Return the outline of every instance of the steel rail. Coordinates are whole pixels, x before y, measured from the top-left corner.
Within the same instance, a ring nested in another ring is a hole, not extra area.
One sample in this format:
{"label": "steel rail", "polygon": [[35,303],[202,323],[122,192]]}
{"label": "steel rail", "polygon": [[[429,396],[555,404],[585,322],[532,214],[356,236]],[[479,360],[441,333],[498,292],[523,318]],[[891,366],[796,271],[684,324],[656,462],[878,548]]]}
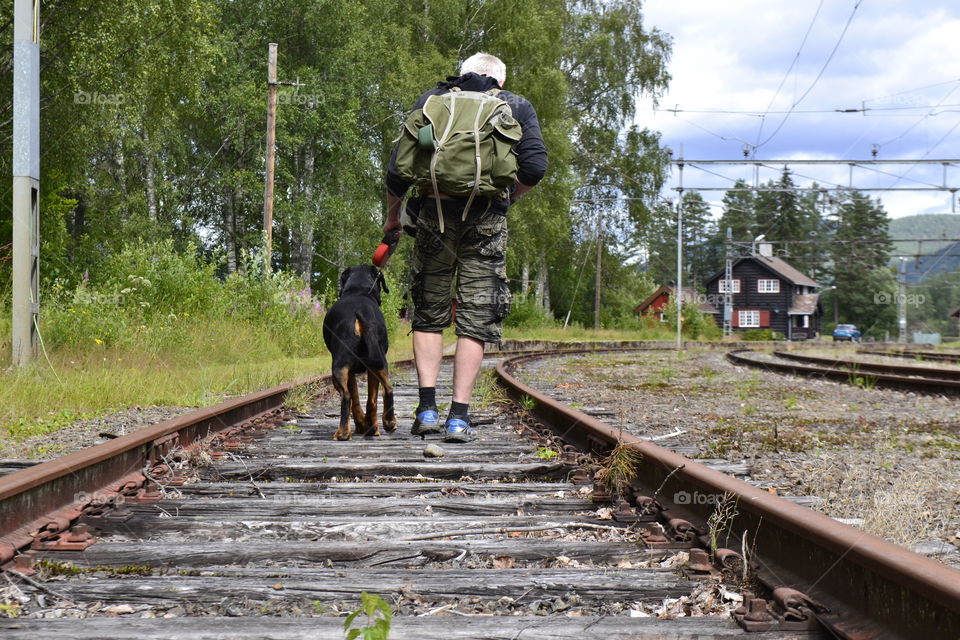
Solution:
{"label": "steel rail", "polygon": [[534,399],[532,413],[563,437],[589,450],[606,452],[620,442],[642,454],[644,461],[638,469],[638,482],[663,496],[674,496],[673,501],[658,497],[667,510],[689,516],[693,522],[705,523],[713,511],[712,501],[687,500],[685,504],[678,504],[677,496],[732,494],[737,500],[737,513],[732,524],[735,540],[747,539],[754,560],[780,583],[803,591],[828,607],[830,612],[818,615],[819,621],[843,638],[960,638],[960,572],[934,560],[909,551],[711,469],[703,465],[617,429],[552,398],[521,382],[512,372],[519,365],[541,358],[543,354],[514,357],[497,364],[496,373],[509,394],[518,401],[524,396]]}
{"label": "steel rail", "polygon": [[955,394],[960,393],[960,381],[909,376],[886,373],[870,373],[862,365],[858,368],[845,368],[833,366],[819,366],[789,362],[780,362],[768,360],[759,360],[749,356],[756,353],[750,350],[729,351],[726,358],[735,364],[769,371],[837,381],[854,384],[860,378],[872,385],[932,393]]}
{"label": "steel rail", "polygon": [[949,369],[911,365],[869,362],[842,359],[798,354],[793,352],[776,350],[773,355],[781,358],[814,364],[845,369],[855,373],[877,373],[904,376],[914,376],[933,380],[960,381],[960,369]]}
{"label": "steel rail", "polygon": [[308,380],[285,384],[185,414],[118,438],[0,477],[0,565],[9,560],[19,548],[31,543],[33,531],[43,528],[47,521],[69,521],[80,513],[75,507],[82,495],[90,495],[141,472],[155,453],[155,447],[160,444],[185,447],[212,434],[243,422],[255,419],[281,407],[288,392],[294,387],[328,379],[329,375]]}
{"label": "steel rail", "polygon": [[937,352],[904,350],[882,350],[860,349],[858,353],[869,355],[906,358],[916,359],[920,361],[960,362],[960,353]]}

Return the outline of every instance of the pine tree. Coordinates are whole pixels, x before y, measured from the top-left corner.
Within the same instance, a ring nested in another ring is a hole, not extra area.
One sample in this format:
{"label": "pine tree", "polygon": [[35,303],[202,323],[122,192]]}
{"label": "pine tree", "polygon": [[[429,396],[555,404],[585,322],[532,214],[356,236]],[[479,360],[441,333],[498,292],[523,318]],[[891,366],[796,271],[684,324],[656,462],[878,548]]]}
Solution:
{"label": "pine tree", "polygon": [[837,226],[832,245],[835,291],[838,301],[841,322],[853,322],[864,332],[871,331],[877,336],[884,330],[893,328],[896,315],[895,295],[897,291],[895,278],[888,265],[893,246],[888,231],[888,217],[881,204],[858,191],[851,191],[838,208]]}

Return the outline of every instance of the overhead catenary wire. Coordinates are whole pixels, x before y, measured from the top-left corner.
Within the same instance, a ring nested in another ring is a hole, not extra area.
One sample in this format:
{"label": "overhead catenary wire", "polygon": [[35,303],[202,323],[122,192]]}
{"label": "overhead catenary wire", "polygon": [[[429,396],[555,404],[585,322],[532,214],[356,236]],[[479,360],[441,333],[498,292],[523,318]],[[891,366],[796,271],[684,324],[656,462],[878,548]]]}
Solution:
{"label": "overhead catenary wire", "polygon": [[835,55],[841,44],[858,9],[864,0],[856,0],[852,10],[835,45],[814,79],[801,96],[794,101],[789,110],[772,133],[764,140],[754,145],[752,151],[754,155],[759,148],[765,145],[769,142],[778,134],[789,118],[794,108],[800,104],[809,94],[817,84],[823,75]]}
{"label": "overhead catenary wire", "polygon": [[786,72],[780,82],[764,113],[760,116],[761,120],[754,146],[754,148],[762,135],[766,116],[770,111],[783,86],[798,62],[803,49],[820,13],[825,0],[820,0],[814,14],[798,48]]}

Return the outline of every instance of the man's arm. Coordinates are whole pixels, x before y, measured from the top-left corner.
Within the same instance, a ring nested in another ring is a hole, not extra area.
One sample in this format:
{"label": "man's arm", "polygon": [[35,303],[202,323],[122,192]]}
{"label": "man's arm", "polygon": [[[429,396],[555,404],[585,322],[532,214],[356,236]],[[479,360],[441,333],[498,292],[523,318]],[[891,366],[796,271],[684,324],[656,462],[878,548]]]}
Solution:
{"label": "man's arm", "polygon": [[383,227],[384,233],[387,234],[395,230],[402,230],[400,218],[400,209],[403,199],[395,196],[388,191],[387,196],[387,213],[386,220]]}

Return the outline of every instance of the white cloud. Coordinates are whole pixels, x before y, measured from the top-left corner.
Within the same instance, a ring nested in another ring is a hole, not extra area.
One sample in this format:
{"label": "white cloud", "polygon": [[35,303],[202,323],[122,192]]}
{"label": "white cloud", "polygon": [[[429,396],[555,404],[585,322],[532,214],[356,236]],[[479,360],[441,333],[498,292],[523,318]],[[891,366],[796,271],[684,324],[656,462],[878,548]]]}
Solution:
{"label": "white cloud", "polygon": [[[960,119],[960,98],[960,7],[946,0],[922,0],[910,3],[894,0],[864,0],[828,68],[805,99],[768,143],[758,150],[757,158],[868,158],[873,144],[882,144],[880,158],[960,157],[960,126],[950,132]],[[817,8],[818,0],[788,3],[765,0],[738,0],[720,3],[713,0],[649,0],[644,7],[647,27],[656,27],[674,36],[674,52],[670,66],[673,81],[659,108],[710,109],[764,112],[791,63]],[[688,157],[726,159],[741,157],[744,141],[752,143],[775,132],[784,115],[771,112],[764,121],[762,138],[758,116],[683,112],[675,115],[647,108],[639,113],[639,124],[662,131],[664,143]],[[841,34],[854,0],[826,0],[794,68],[774,101],[770,111],[786,111],[811,85]],[[949,212],[949,194],[896,192],[882,196],[887,209],[893,217],[920,212]],[[896,186],[912,185],[909,179],[940,183],[941,167],[879,167],[896,175],[910,171]],[[802,167],[798,172],[846,185],[847,168]],[[895,177],[860,170],[857,174],[860,186],[883,186],[895,183]],[[858,108],[864,103],[878,110],[865,114],[805,113],[801,111]],[[701,175],[711,186],[727,186],[728,181]],[[938,114],[923,118],[941,99],[945,104]],[[721,173],[749,178],[750,169]],[[952,169],[952,184],[960,184],[960,169]],[[919,107],[923,108],[892,110],[888,107]]]}

